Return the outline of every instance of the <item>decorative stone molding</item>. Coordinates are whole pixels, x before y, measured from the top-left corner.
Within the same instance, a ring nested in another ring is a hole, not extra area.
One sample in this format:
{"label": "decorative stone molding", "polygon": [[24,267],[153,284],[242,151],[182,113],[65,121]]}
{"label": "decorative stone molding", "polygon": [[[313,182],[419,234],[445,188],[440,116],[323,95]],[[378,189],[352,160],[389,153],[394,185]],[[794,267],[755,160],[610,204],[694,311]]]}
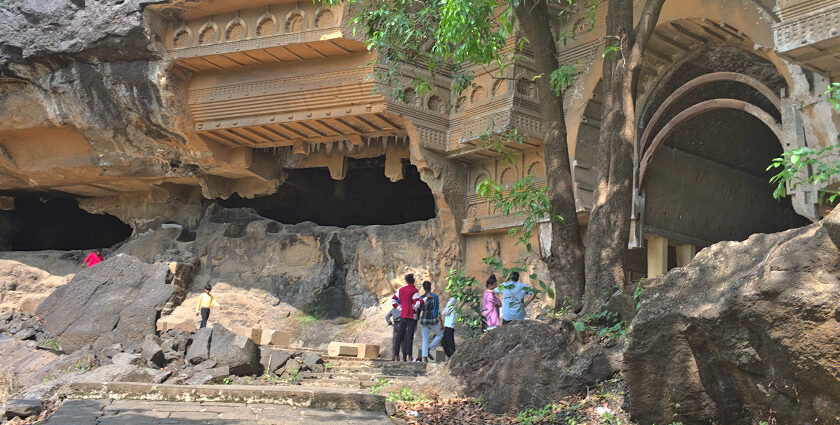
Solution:
{"label": "decorative stone molding", "polygon": [[811,8],[801,9],[803,13],[795,13],[795,11],[788,13],[780,12],[783,19],[779,24],[774,25],[774,35],[776,46],[776,50],[782,53],[840,36],[840,3],[832,0],[820,3],[823,7],[815,10]]}

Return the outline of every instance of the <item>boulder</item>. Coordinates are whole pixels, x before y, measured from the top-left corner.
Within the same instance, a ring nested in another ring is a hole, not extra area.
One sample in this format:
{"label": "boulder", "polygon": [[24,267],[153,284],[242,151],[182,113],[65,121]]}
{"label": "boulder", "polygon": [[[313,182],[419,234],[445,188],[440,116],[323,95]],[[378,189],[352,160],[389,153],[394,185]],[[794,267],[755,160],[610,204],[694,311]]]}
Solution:
{"label": "boulder", "polygon": [[285,374],[285,376],[289,376],[296,375],[300,372],[301,368],[301,364],[295,359],[291,359],[284,364],[286,365],[282,368],[282,372],[277,375]]}
{"label": "boulder", "polygon": [[260,363],[264,370],[268,372],[274,372],[281,368],[291,356],[292,353],[286,350],[273,349],[265,346],[260,346]]}
{"label": "boulder", "polygon": [[161,348],[153,339],[147,338],[141,345],[141,354],[143,358],[148,362],[160,367],[164,366],[165,362],[165,357],[163,352]]}
{"label": "boulder", "polygon": [[122,353],[122,345],[118,343],[116,343],[104,349],[102,352],[103,355],[109,358],[113,358],[116,354]]}
{"label": "boulder", "polygon": [[300,358],[302,363],[305,368],[311,371],[314,369],[317,364],[322,364],[323,362],[320,354],[313,352],[305,352]]}
{"label": "boulder", "polygon": [[35,337],[36,333],[35,329],[31,328],[25,328],[15,333],[15,337],[21,340],[26,340],[31,339]]}
{"label": "boulder", "polygon": [[161,348],[165,353],[171,351],[177,352],[183,354],[186,352],[187,347],[191,342],[191,336],[189,332],[177,331],[170,330],[163,335],[162,336]]}
{"label": "boulder", "polygon": [[187,349],[186,354],[186,360],[192,364],[198,364],[208,359],[209,356],[210,342],[212,332],[212,328],[203,328],[196,331],[192,338],[192,342]]}
{"label": "boulder", "polygon": [[608,348],[595,343],[584,345],[569,321],[557,321],[550,323],[529,320],[513,322],[466,341],[460,345],[450,361],[450,372],[466,384],[466,395],[483,399],[489,411],[496,413],[516,412],[528,408],[539,408],[564,397],[584,393],[598,382],[608,378],[618,371],[621,365],[619,346]]}
{"label": "boulder", "polygon": [[213,327],[210,342],[210,347],[209,356],[216,361],[218,365],[230,367],[230,373],[238,376],[254,374],[259,373],[260,357],[260,352],[255,343],[250,339],[241,335],[238,335],[216,322]]}
{"label": "boulder", "polygon": [[143,357],[139,354],[129,353],[118,353],[111,358],[112,364],[124,364],[140,366],[145,366],[146,362]]}
{"label": "boulder", "polygon": [[126,346],[139,346],[145,336],[155,332],[155,322],[162,308],[174,293],[175,286],[166,284],[167,263],[147,264],[130,255],[120,254],[108,259],[94,267],[86,268],[75,275],[71,281],[52,292],[37,309],[37,314],[41,319],[47,333],[56,338],[64,349],[72,352],[87,344],[92,344],[94,350],[100,350],[119,342]]}
{"label": "boulder", "polygon": [[231,375],[230,370],[226,365],[221,367],[219,367],[196,371],[185,383],[189,385],[200,385],[210,383],[214,383],[220,379]]}
{"label": "boulder", "polygon": [[4,417],[7,419],[11,419],[16,417],[25,418],[40,414],[43,407],[42,401],[37,399],[8,399],[5,404],[5,408]]}
{"label": "boulder", "polygon": [[127,364],[112,364],[99,367],[92,370],[79,376],[75,380],[78,382],[99,383],[112,382],[128,382],[157,383],[161,382],[168,377],[170,372],[153,369]]}
{"label": "boulder", "polygon": [[836,423],[840,405],[840,334],[838,302],[840,298],[840,236],[840,209],[836,209],[823,222],[776,234],[757,234],[742,242],[723,242],[704,249],[688,265],[646,282],[642,305],[628,331],[628,346],[624,358],[624,375],[629,388],[630,412],[638,423],[670,423],[678,420],[686,424],[722,423],[736,425],[763,422],[785,424]]}

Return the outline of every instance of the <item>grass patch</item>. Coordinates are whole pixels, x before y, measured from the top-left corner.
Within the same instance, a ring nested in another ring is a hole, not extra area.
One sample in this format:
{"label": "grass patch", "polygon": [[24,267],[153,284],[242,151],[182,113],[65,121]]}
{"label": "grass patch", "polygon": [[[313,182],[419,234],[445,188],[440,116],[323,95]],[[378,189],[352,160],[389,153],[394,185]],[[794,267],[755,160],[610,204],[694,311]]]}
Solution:
{"label": "grass patch", "polygon": [[379,393],[380,390],[391,383],[388,379],[384,378],[380,378],[377,383],[370,387],[369,392],[374,395]]}
{"label": "grass patch", "polygon": [[389,394],[386,398],[388,401],[397,402],[404,402],[408,403],[428,401],[426,397],[408,388],[404,387],[398,392],[394,391]]}
{"label": "grass patch", "polygon": [[40,346],[50,350],[57,351],[60,349],[60,345],[56,340],[52,338],[48,338],[40,343]]}
{"label": "grass patch", "polygon": [[298,339],[302,338],[310,327],[323,318],[324,314],[324,307],[322,303],[316,301],[305,306],[295,313],[290,317],[291,321],[290,331],[294,339]]}

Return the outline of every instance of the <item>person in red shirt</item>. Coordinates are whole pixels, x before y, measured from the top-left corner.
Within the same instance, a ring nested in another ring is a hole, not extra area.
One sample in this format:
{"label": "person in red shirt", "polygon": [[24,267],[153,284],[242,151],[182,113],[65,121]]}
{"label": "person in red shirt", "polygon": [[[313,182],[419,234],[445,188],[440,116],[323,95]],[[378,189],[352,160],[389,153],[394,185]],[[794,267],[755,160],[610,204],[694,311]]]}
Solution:
{"label": "person in red shirt", "polygon": [[397,309],[398,305],[401,309],[399,328],[399,336],[401,343],[403,361],[410,361],[413,353],[413,340],[418,318],[417,313],[422,308],[423,302],[418,291],[415,286],[415,279],[413,274],[408,274],[404,277],[406,285],[400,288],[392,298],[392,307]]}
{"label": "person in red shirt", "polygon": [[87,267],[90,267],[101,262],[104,259],[101,252],[101,249],[96,249],[88,255],[83,262],[83,265],[87,264]]}

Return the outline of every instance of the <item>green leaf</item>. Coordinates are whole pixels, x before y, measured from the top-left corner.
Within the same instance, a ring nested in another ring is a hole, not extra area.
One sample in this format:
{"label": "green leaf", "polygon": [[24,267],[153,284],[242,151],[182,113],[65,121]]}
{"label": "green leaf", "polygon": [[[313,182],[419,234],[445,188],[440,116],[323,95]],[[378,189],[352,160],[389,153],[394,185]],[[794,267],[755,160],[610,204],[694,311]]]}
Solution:
{"label": "green leaf", "polygon": [[585,328],[584,322],[576,321],[572,323],[576,331],[580,333],[583,332],[584,332]]}

